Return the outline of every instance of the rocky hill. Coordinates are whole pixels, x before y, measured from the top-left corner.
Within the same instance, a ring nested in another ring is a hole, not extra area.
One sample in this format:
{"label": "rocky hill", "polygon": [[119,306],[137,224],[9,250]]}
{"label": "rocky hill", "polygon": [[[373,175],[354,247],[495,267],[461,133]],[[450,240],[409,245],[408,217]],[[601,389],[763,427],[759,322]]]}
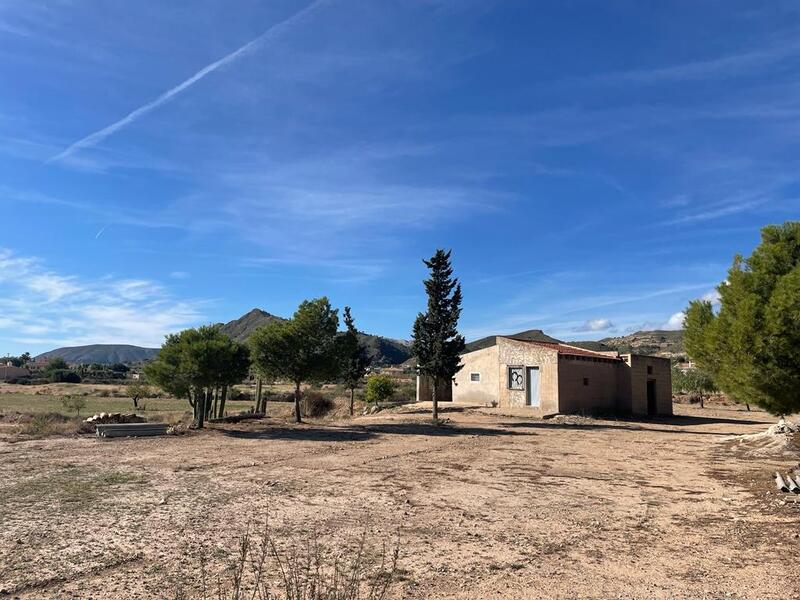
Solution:
{"label": "rocky hill", "polygon": [[605,338],[598,341],[580,341],[571,343],[590,350],[602,351],[607,350],[616,350],[621,353],[634,353],[672,358],[685,355],[683,343],[683,330],[654,330],[652,331],[640,331],[623,336]]}
{"label": "rocky hill", "polygon": [[[389,338],[359,332],[359,338],[366,347],[369,355],[372,359],[374,365],[379,366],[398,365],[410,358],[410,351],[407,343]],[[254,308],[243,316],[227,323],[219,325],[222,332],[231,337],[240,341],[246,341],[255,329],[270,322],[286,320],[282,318],[257,308]]]}
{"label": "rocky hill", "polygon": [[284,319],[257,308],[254,308],[243,316],[224,324],[218,324],[221,332],[234,339],[242,342],[246,341],[254,330],[261,326],[274,321],[283,321]]}
{"label": "rocky hill", "polygon": [[60,357],[69,364],[109,364],[122,363],[131,364],[150,360],[158,353],[159,349],[120,344],[96,344],[83,346],[59,348],[36,356],[35,361]]}

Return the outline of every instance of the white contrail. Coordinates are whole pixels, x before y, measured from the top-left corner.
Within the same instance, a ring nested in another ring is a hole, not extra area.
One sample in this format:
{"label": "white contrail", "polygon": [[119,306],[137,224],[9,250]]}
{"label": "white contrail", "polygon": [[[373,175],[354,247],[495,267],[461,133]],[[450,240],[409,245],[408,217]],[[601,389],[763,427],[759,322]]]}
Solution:
{"label": "white contrail", "polygon": [[303,9],[283,21],[272,26],[256,38],[220,59],[208,65],[183,82],[161,94],[158,98],[136,109],[120,120],[75,142],[58,154],[48,159],[47,163],[58,161],[67,157],[79,150],[92,146],[178,95],[209,74],[239,58],[262,44],[276,39],[283,33],[314,12],[331,0],[316,0]]}

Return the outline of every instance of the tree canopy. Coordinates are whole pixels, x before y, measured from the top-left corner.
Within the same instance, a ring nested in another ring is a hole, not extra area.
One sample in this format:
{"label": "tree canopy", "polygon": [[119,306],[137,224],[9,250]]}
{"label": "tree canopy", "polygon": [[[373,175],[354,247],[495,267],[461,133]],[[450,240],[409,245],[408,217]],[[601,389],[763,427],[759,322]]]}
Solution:
{"label": "tree canopy", "polygon": [[720,307],[716,314],[711,303],[703,300],[693,301],[687,309],[685,323],[685,343],[688,353],[701,368],[709,373],[720,389],[736,401],[753,403],[775,415],[786,415],[800,410],[800,291],[800,221],[762,228],[761,243],[747,259],[737,254],[728,273],[728,280],[717,287],[720,297]]}
{"label": "tree canopy", "polygon": [[250,364],[248,347],[222,334],[216,326],[206,326],[195,329],[188,329],[176,334],[169,335],[156,358],[144,368],[147,379],[174,396],[187,398],[193,409],[195,422],[198,427],[202,427],[205,419],[209,413],[214,392],[223,389],[223,398],[219,412],[224,410],[224,391],[229,386],[241,382],[247,374]]}
{"label": "tree canopy", "polygon": [[440,381],[452,380],[461,368],[460,356],[465,346],[465,338],[458,333],[457,326],[461,311],[462,296],[460,283],[453,276],[453,271],[450,260],[451,252],[438,249],[431,259],[423,261],[430,271],[430,276],[424,283],[428,299],[427,311],[418,315],[414,324],[412,350],[417,359],[417,370],[419,375],[428,377],[432,380],[433,420],[438,422],[438,401],[436,392]]}
{"label": "tree canopy", "polygon": [[337,333],[339,323],[338,310],[332,308],[327,297],[302,302],[291,319],[284,321],[273,321],[257,329],[250,337],[251,354],[256,371],[263,376],[287,380],[295,383],[295,420],[301,423],[300,404],[300,387],[303,382],[313,382],[336,378],[340,367],[340,357]]}
{"label": "tree canopy", "polygon": [[50,372],[58,370],[65,370],[69,368],[67,362],[63,358],[59,357],[54,357],[47,362],[44,368],[44,371],[49,373]]}

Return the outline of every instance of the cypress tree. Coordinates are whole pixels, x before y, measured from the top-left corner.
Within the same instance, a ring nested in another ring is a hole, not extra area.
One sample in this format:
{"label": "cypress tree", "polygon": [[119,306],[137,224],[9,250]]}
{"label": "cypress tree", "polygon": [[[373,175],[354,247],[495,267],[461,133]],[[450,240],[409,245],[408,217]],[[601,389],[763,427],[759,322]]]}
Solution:
{"label": "cypress tree", "polygon": [[462,367],[460,356],[465,346],[464,336],[459,335],[457,327],[461,311],[462,294],[459,280],[453,277],[453,270],[450,260],[451,252],[438,249],[431,259],[422,261],[430,271],[430,276],[424,283],[428,299],[426,312],[418,315],[413,327],[413,339],[412,350],[417,359],[417,375],[428,377],[432,385],[433,423],[438,424],[438,386],[443,382],[450,382]]}
{"label": "cypress tree", "polygon": [[346,330],[341,337],[341,349],[340,354],[342,362],[341,375],[345,388],[350,391],[349,406],[350,415],[354,415],[354,392],[364,377],[372,360],[367,353],[365,346],[359,341],[356,328],[351,314],[350,307],[346,306],[344,310],[344,319]]}

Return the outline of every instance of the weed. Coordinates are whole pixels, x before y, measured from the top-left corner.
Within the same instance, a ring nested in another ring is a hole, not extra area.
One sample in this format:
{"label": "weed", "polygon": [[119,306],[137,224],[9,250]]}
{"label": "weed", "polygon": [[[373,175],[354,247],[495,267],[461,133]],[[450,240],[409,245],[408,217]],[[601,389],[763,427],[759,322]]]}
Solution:
{"label": "weed", "polygon": [[200,550],[196,572],[192,579],[190,589],[182,585],[175,587],[172,597],[176,600],[202,599],[239,600],[245,598],[264,600],[354,600],[360,598],[368,600],[383,600],[396,578],[400,546],[398,538],[393,544],[382,543],[377,551],[368,543],[365,529],[354,545],[337,548],[335,552],[324,545],[315,533],[284,546],[275,536],[266,520],[260,531],[254,532],[249,524],[239,538],[236,548],[221,557],[228,563],[223,573],[211,580],[209,565],[219,559],[205,546]]}

